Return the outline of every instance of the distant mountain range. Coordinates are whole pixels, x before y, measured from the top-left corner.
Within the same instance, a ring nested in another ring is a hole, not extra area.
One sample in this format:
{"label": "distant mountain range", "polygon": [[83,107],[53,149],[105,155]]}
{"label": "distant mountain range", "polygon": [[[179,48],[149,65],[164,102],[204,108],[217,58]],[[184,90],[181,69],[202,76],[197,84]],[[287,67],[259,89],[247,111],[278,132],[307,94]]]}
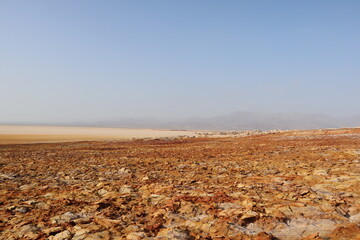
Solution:
{"label": "distant mountain range", "polygon": [[2,123],[2,124],[33,125],[47,125],[70,126],[103,127],[145,128],[183,130],[265,130],[280,129],[284,130],[291,129],[315,129],[330,128],[353,127],[360,127],[360,115],[348,117],[337,118],[322,114],[281,113],[238,112],[236,112],[231,114],[206,118],[197,117],[171,120],[164,120],[152,118],[126,118],[115,121],[90,122],[86,123],[82,122],[72,123],[41,123],[13,122]]}
{"label": "distant mountain range", "polygon": [[346,118],[336,118],[321,114],[280,113],[269,113],[247,112],[237,112],[230,114],[221,116],[206,118],[190,118],[178,120],[164,121],[156,119],[146,118],[141,119],[137,118],[131,118],[114,121],[105,121],[94,124],[90,124],[91,126],[106,127],[120,127],[143,128],[183,129],[190,130],[251,130],[255,129],[260,130],[283,129],[311,129],[328,128],[351,127],[360,127],[360,115]]}

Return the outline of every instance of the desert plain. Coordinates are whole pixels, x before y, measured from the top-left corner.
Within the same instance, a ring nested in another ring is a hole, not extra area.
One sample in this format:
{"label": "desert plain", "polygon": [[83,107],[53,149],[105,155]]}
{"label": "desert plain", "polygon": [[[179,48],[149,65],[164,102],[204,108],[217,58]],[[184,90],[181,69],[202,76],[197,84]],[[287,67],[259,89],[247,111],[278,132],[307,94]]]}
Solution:
{"label": "desert plain", "polygon": [[188,136],[186,137],[195,136],[195,132],[191,131],[179,130],[142,129],[128,128],[110,128],[88,127],[70,127],[48,126],[32,126],[0,125],[0,144],[10,144],[33,143],[41,143],[79,141],[96,141],[126,140],[140,138],[158,138]]}
{"label": "desert plain", "polygon": [[337,240],[360,239],[360,128],[291,131],[202,133],[183,131],[104,129],[84,128],[78,129],[72,128],[0,126],[0,239],[100,240],[141,239],[229,239],[258,240],[281,239],[287,240],[308,239],[332,239]]}

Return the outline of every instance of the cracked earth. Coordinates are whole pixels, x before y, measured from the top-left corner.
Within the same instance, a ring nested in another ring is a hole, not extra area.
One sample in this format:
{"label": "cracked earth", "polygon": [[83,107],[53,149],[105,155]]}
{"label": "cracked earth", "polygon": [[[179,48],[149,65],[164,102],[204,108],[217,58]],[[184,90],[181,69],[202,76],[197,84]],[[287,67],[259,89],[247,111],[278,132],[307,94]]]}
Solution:
{"label": "cracked earth", "polygon": [[307,239],[360,239],[360,128],[346,129],[277,132],[239,137],[228,136],[220,137],[205,137],[148,140],[60,143],[12,145],[0,145],[0,239],[96,240],[129,239],[243,239],[252,240],[282,239],[286,240]]}

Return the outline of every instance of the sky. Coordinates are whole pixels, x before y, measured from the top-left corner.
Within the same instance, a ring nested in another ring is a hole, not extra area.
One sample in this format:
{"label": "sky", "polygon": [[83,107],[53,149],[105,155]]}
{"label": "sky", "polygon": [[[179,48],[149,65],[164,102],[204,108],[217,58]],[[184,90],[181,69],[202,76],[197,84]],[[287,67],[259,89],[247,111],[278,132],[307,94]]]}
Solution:
{"label": "sky", "polygon": [[214,116],[239,111],[262,112],[320,113],[335,116],[360,115],[360,0],[335,1],[325,0],[284,1],[280,0],[219,1],[205,0],[189,1],[138,0],[104,1],[80,0],[76,1],[66,0],[59,1],[37,0],[32,1],[0,0],[0,122],[60,122],[113,120],[131,117],[177,118]]}

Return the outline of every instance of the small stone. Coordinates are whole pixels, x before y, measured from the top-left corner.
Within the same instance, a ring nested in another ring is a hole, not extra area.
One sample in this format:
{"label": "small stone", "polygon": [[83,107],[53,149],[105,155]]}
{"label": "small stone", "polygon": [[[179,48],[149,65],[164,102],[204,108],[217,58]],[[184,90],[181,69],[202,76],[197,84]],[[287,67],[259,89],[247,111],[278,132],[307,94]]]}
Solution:
{"label": "small stone", "polygon": [[302,190],[298,193],[302,196],[303,196],[309,193],[310,191],[305,189],[303,190]]}
{"label": "small stone", "polygon": [[316,175],[327,176],[328,175],[328,171],[324,169],[316,169],[318,170],[314,170],[313,174]]}
{"label": "small stone", "polygon": [[128,234],[126,237],[126,239],[131,240],[139,240],[145,238],[146,236],[144,232],[135,232]]}
{"label": "small stone", "polygon": [[98,193],[100,196],[106,194],[108,191],[107,190],[102,188],[103,189],[98,190]]}
{"label": "small stone", "polygon": [[37,201],[35,200],[27,200],[29,201],[24,201],[25,204],[31,205],[35,205],[40,202]]}
{"label": "small stone", "polygon": [[258,216],[259,218],[259,214],[257,212],[251,211],[246,212],[242,217],[241,215],[241,218],[242,224],[246,224],[252,221],[252,220],[257,218]]}
{"label": "small stone", "polygon": [[63,229],[62,227],[54,227],[45,229],[41,230],[47,235],[48,235],[61,232]]}
{"label": "small stone", "polygon": [[11,206],[7,208],[7,210],[12,211],[16,209],[16,206]]}
{"label": "small stone", "polygon": [[143,177],[142,180],[142,181],[146,181],[150,179],[151,178],[147,175]]}
{"label": "small stone", "polygon": [[46,210],[49,210],[50,208],[49,204],[43,202],[39,202],[35,204],[35,208]]}
{"label": "small stone", "polygon": [[106,218],[98,216],[96,216],[95,218],[94,216],[94,221],[98,224],[107,228],[110,228],[118,225],[122,223],[122,221],[120,220]]}
{"label": "small stone", "polygon": [[17,212],[22,213],[26,213],[30,211],[30,208],[25,206],[26,207],[22,206],[20,207],[18,207],[14,210]]}
{"label": "small stone", "polygon": [[76,231],[72,239],[73,240],[81,240],[85,239],[88,235],[89,231],[88,229],[80,229]]}
{"label": "small stone", "polygon": [[245,188],[247,186],[245,184],[241,183],[239,183],[239,185],[238,183],[236,187],[239,188]]}
{"label": "small stone", "polygon": [[28,224],[21,227],[20,228],[17,232],[17,236],[21,238],[22,237],[33,239],[37,237],[40,230],[36,225],[32,224]]}
{"label": "small stone", "polygon": [[63,231],[59,233],[54,236],[49,237],[49,240],[70,240],[72,237],[72,235],[70,231],[66,230],[64,231]]}
{"label": "small stone", "polygon": [[21,191],[25,191],[29,190],[35,186],[33,185],[24,185],[20,186],[20,188]]}
{"label": "small stone", "polygon": [[67,212],[61,215],[50,218],[52,223],[55,224],[59,224],[63,223],[70,222],[73,220],[80,218],[81,216],[77,214],[75,214],[71,212]]}
{"label": "small stone", "polygon": [[350,221],[352,222],[360,225],[360,213],[353,215],[350,217]]}
{"label": "small stone", "polygon": [[251,200],[247,199],[243,201],[242,200],[242,204],[241,202],[242,206],[243,206],[247,209],[252,209],[252,207],[256,204]]}
{"label": "small stone", "polygon": [[132,172],[130,169],[126,168],[122,167],[124,168],[120,168],[118,172],[118,173],[122,175],[127,174],[133,173]]}
{"label": "small stone", "polygon": [[322,239],[324,239],[319,236],[319,233],[313,233],[315,234],[311,234],[305,237],[304,240],[311,240],[320,239],[318,240]]}
{"label": "small stone", "polygon": [[355,196],[351,193],[347,192],[343,193],[341,193],[341,196],[344,197],[353,197]]}
{"label": "small stone", "polygon": [[163,229],[158,233],[157,237],[165,237],[168,239],[186,240],[188,240],[192,239],[188,232],[180,229],[174,228],[165,228],[167,229]]}
{"label": "small stone", "polygon": [[102,232],[94,233],[89,235],[85,238],[83,239],[86,240],[110,240],[110,233],[108,231],[104,231]]}
{"label": "small stone", "polygon": [[340,207],[340,206],[336,208],[336,211],[341,215],[346,217],[347,215],[348,217],[348,213],[347,210],[342,207]]}
{"label": "small stone", "polygon": [[273,235],[263,232],[262,232],[258,234],[254,237],[254,240],[269,240],[278,239],[273,236]]}
{"label": "small stone", "polygon": [[101,226],[94,223],[89,223],[91,224],[87,224],[85,229],[89,232],[96,232],[100,231],[101,227],[102,228]]}
{"label": "small stone", "polygon": [[10,180],[15,178],[17,176],[14,174],[8,174],[0,173],[0,180],[1,178],[4,179],[10,179]]}
{"label": "small stone", "polygon": [[150,197],[150,201],[152,205],[156,205],[158,204],[165,199],[166,199],[166,196],[162,195],[155,194],[151,194]]}
{"label": "small stone", "polygon": [[92,217],[88,216],[87,217],[81,218],[79,218],[72,221],[76,224],[87,224],[91,222],[92,221]]}
{"label": "small stone", "polygon": [[131,226],[127,226],[123,231],[125,233],[129,233],[136,232],[140,230],[140,227],[136,225],[129,225]]}
{"label": "small stone", "polygon": [[129,194],[135,191],[134,188],[128,185],[124,185],[120,188],[119,192],[123,194]]}
{"label": "small stone", "polygon": [[47,193],[43,195],[44,197],[49,198],[54,196],[54,194],[52,193]]}

